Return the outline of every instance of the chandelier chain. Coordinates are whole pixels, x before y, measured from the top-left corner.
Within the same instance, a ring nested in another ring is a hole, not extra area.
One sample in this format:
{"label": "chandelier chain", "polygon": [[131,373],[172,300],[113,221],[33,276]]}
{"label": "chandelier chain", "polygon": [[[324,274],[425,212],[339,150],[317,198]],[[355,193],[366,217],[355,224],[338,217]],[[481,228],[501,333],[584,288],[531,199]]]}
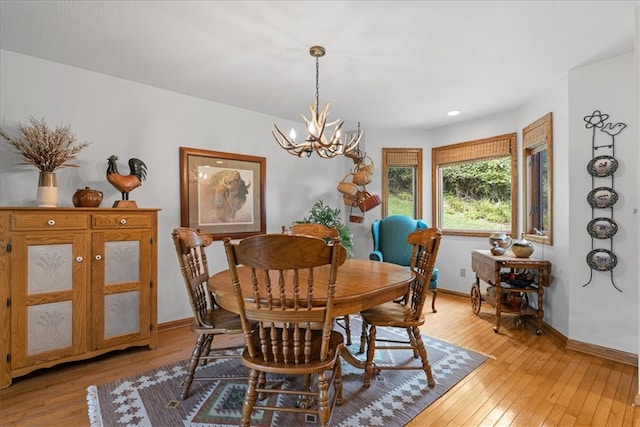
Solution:
{"label": "chandelier chain", "polygon": [[318,111],[319,103],[319,59],[320,58],[316,57],[316,89],[315,98],[316,111]]}

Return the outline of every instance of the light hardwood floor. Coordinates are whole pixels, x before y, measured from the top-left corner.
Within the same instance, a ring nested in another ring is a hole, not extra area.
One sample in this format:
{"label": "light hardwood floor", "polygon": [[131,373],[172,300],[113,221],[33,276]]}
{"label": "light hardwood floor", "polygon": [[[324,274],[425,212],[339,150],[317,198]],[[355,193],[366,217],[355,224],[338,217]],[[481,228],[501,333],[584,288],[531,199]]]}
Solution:
{"label": "light hardwood floor", "polygon": [[[504,316],[500,334],[495,334],[492,329],[494,318],[490,307],[484,303],[480,315],[473,314],[468,298],[441,293],[438,298],[438,313],[427,312],[427,323],[423,329],[424,333],[485,354],[490,358],[412,421],[410,426],[620,426],[640,426],[640,412],[633,404],[638,388],[638,375],[635,367],[568,350],[550,334],[536,336],[534,323],[526,322],[521,328],[516,325],[515,316]],[[88,426],[86,388],[188,358],[195,338],[187,328],[183,328],[160,331],[158,350],[134,349],[110,354],[99,358],[43,370],[15,380],[12,386],[0,392],[0,426]]]}

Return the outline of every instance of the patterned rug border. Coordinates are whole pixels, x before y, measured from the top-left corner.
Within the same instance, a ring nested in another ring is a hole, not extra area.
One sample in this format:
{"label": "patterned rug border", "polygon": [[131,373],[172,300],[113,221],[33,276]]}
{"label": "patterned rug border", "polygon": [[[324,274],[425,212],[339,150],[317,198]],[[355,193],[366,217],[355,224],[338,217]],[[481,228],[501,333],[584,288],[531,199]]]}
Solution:
{"label": "patterned rug border", "polygon": [[[205,382],[194,382],[189,398],[184,401],[177,400],[179,386],[185,374],[186,360],[98,386],[92,385],[87,390],[87,403],[91,427],[172,425],[193,426],[222,426],[237,425],[237,414],[230,412],[228,402],[233,401],[236,405],[247,380],[239,382],[232,380]],[[432,389],[426,386],[426,379],[423,371],[384,371],[369,389],[362,388],[362,370],[355,368],[343,361],[344,397],[346,403],[334,411],[332,425],[347,426],[374,425],[395,426],[404,425],[447,392],[491,356],[474,351],[443,340],[423,335],[436,381],[436,387]],[[239,360],[228,359],[209,364],[198,369],[217,369],[231,377],[239,374],[234,369],[243,368]],[[287,422],[301,424],[299,421],[287,420],[271,417],[268,424],[262,424],[262,420],[257,420],[258,425],[283,425]],[[398,352],[405,356],[408,352],[387,351],[388,354],[375,355],[377,360],[394,359]],[[386,327],[384,333],[406,338],[404,331],[391,331]],[[359,339],[356,338],[350,348],[354,355],[359,345]],[[157,416],[159,411],[176,417],[171,419]],[[173,408],[181,409],[179,413],[166,412]],[[152,387],[160,387],[160,391],[151,394]],[[350,408],[344,409],[352,399]],[[216,417],[218,421],[211,421],[212,417]],[[112,394],[112,401],[106,398]],[[226,412],[229,416],[219,415]],[[235,399],[230,398],[235,392]],[[283,384],[288,380],[282,378]]]}

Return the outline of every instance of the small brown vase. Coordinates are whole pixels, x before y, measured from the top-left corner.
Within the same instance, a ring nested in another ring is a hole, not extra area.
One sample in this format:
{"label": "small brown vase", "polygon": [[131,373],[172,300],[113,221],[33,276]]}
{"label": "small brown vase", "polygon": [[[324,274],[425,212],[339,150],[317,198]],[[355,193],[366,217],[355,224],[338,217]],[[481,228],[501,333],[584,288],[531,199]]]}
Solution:
{"label": "small brown vase", "polygon": [[77,189],[73,196],[73,203],[75,207],[99,207],[103,197],[103,193],[99,190],[91,189],[90,187],[86,187],[83,189]]}

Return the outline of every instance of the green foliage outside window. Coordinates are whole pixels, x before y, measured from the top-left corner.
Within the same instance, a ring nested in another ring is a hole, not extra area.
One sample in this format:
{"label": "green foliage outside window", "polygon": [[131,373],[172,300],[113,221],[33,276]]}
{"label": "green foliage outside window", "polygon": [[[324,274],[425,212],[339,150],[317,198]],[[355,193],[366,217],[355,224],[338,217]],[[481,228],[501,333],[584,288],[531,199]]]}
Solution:
{"label": "green foliage outside window", "polygon": [[511,158],[502,158],[493,160],[476,162],[442,168],[443,193],[443,228],[450,229],[499,230],[509,230],[511,226]]}
{"label": "green foliage outside window", "polygon": [[413,218],[415,216],[414,209],[414,193],[415,171],[415,167],[389,167],[387,171],[387,200],[388,204],[387,211],[387,215],[395,215],[395,214],[408,216]]}
{"label": "green foliage outside window", "polygon": [[443,168],[443,186],[445,195],[452,195],[464,199],[488,199],[495,202],[504,201],[510,202],[511,196],[511,167],[509,158],[498,159],[471,163]]}

